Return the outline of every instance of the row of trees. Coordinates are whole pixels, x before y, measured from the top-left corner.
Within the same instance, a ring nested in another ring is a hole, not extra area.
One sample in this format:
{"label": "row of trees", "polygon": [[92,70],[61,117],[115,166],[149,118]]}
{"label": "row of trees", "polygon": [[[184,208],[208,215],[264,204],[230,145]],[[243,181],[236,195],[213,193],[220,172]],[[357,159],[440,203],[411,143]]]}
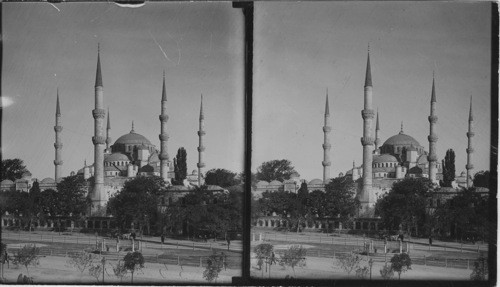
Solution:
{"label": "row of trees", "polygon": [[309,223],[312,223],[317,217],[324,218],[334,218],[338,219],[346,226],[358,210],[360,205],[359,200],[355,198],[357,182],[353,182],[346,178],[340,177],[331,180],[325,187],[325,191],[317,190],[309,191],[306,183],[302,183],[300,188],[297,193],[282,191],[275,191],[271,192],[267,191],[262,194],[262,198],[255,200],[252,204],[254,219],[262,215],[270,215],[274,213],[281,217],[288,222],[288,229],[298,232]]}

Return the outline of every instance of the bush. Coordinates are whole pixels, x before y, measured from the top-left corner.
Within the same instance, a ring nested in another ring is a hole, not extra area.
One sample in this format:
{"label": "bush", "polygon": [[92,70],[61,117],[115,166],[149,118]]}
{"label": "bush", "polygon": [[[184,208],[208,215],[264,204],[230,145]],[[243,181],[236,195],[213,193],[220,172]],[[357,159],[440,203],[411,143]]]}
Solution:
{"label": "bush", "polygon": [[127,272],[127,270],[124,265],[122,261],[120,259],[117,263],[117,264],[114,268],[113,266],[113,271],[115,276],[120,279],[120,282],[122,282],[123,278],[126,276]]}
{"label": "bush", "polygon": [[260,271],[261,269],[265,258],[268,257],[268,258],[272,256],[273,249],[273,245],[265,243],[263,243],[254,247],[254,252],[256,253],[257,261],[258,259],[257,264],[259,268]]}
{"label": "bush", "polygon": [[473,266],[473,270],[470,276],[470,279],[476,281],[480,281],[487,280],[488,276],[488,263],[486,258],[481,254],[479,258],[474,261]]}
{"label": "bush", "polygon": [[77,268],[81,273],[82,276],[84,274],[83,273],[86,269],[92,265],[94,258],[93,254],[91,253],[84,252],[80,252],[78,253],[74,253],[69,255],[68,264],[72,266]]}
{"label": "bush", "polygon": [[131,283],[133,283],[133,276],[135,271],[144,268],[144,258],[141,252],[136,251],[134,252],[130,252],[126,254],[123,260],[124,262],[124,267],[129,271],[131,272]]}
{"label": "bush", "polygon": [[307,250],[301,246],[297,245],[292,245],[282,254],[284,255],[280,255],[280,265],[285,266],[291,266],[295,277],[295,269],[294,271],[295,266],[301,266],[299,267],[305,266],[305,264],[306,258],[305,258]]}
{"label": "bush", "polygon": [[203,273],[203,278],[210,282],[215,280],[216,283],[216,281],[219,275],[219,274],[223,267],[226,267],[225,259],[225,255],[223,253],[221,254],[217,254],[214,250],[214,253],[208,257],[207,262],[207,266],[204,272]]}
{"label": "bush", "polygon": [[94,264],[94,261],[89,269],[89,273],[92,277],[96,278],[97,283],[99,283],[99,279],[103,273],[103,266],[100,262],[96,261]]}
{"label": "bush", "polygon": [[40,250],[36,246],[36,245],[31,246],[29,245],[24,245],[24,247],[16,251],[15,255],[14,253],[13,263],[18,266],[19,265],[23,265],[26,269],[29,277],[29,273],[28,266],[31,265],[35,266],[39,265],[39,256]]}
{"label": "bush", "polygon": [[358,267],[357,268],[355,272],[356,277],[360,278],[361,279],[366,279],[364,278],[368,277],[369,269],[367,266],[362,267],[364,268]]}
{"label": "bush", "polygon": [[339,258],[340,267],[345,271],[348,273],[348,277],[349,277],[351,272],[358,268],[360,263],[362,259],[362,257],[357,254],[353,253],[350,253],[345,256]]}
{"label": "bush", "polygon": [[408,271],[406,270],[411,270],[411,267],[412,263],[411,259],[407,253],[402,253],[400,254],[395,254],[391,259],[391,269],[396,272],[398,273],[398,276],[400,280],[401,273]]}
{"label": "bush", "polygon": [[380,273],[383,279],[389,280],[390,279],[394,276],[394,273],[391,266],[386,264],[381,270],[380,268]]}

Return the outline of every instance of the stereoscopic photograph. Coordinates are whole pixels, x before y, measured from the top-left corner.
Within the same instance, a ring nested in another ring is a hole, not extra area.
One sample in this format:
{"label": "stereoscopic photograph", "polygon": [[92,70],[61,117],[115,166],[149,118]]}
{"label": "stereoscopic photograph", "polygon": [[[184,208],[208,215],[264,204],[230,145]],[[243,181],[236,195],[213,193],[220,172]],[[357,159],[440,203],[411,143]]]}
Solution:
{"label": "stereoscopic photograph", "polygon": [[250,273],[252,278],[269,279],[405,280],[488,280],[488,241],[497,231],[488,211],[490,164],[491,110],[491,62],[498,57],[491,52],[491,3],[414,1],[401,2],[355,1],[337,2],[255,2],[253,114],[251,253]]}
{"label": "stereoscopic photograph", "polygon": [[241,10],[233,8],[231,2],[195,3],[149,3],[130,5],[111,2],[91,3],[14,3],[2,3],[2,171],[0,200],[2,215],[1,282],[11,284],[102,284],[231,283],[232,277],[241,276],[242,254],[242,192],[244,148],[244,19]]}

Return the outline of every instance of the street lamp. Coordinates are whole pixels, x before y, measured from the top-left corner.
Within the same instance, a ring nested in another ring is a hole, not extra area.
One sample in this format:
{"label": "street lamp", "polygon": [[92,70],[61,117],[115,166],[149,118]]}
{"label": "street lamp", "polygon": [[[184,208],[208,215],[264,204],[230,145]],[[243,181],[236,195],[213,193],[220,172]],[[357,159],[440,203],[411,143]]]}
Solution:
{"label": "street lamp", "polygon": [[371,259],[368,261],[370,269],[370,281],[372,278],[372,271],[373,259],[369,258]]}

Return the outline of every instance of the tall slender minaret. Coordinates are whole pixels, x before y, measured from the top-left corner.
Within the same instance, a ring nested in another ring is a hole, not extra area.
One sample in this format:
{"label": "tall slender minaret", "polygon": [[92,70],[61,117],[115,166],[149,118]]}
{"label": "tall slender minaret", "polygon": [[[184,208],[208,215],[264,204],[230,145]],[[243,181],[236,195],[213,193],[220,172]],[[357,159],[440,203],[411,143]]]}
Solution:
{"label": "tall slender minaret", "polygon": [[104,182],[104,149],[106,141],[104,130],[104,119],[106,112],[103,107],[103,89],[100,59],[100,55],[99,44],[98,47],[98,54],[96,75],[95,88],[95,108],[92,112],[94,120],[94,136],[91,138],[94,145],[94,184],[92,198],[92,213],[105,205]]}
{"label": "tall slender minaret", "polygon": [[54,162],[55,168],[55,176],[54,178],[56,182],[59,182],[61,178],[61,167],[63,163],[63,162],[61,158],[61,152],[63,144],[62,144],[60,136],[63,128],[60,124],[61,116],[59,98],[59,91],[57,88],[57,94],[56,113],[55,124],[54,128],[55,134],[55,141],[54,145],[55,149],[55,158]]}
{"label": "tall slender minaret", "polygon": [[204,145],[203,144],[203,137],[205,134],[204,127],[204,123],[203,102],[203,96],[201,95],[200,113],[199,120],[199,129],[198,134],[199,138],[198,155],[199,155],[198,160],[197,166],[198,168],[198,186],[201,186],[201,178],[202,168],[205,167],[205,163],[203,161],[203,153],[205,149]]}
{"label": "tall slender minaret", "polygon": [[160,162],[160,176],[164,181],[169,182],[168,173],[169,170],[168,165],[169,158],[168,149],[167,143],[168,143],[167,122],[169,118],[167,114],[167,100],[165,82],[165,70],[163,73],[163,85],[162,90],[161,109],[161,113],[159,117],[161,124],[161,132],[159,136],[160,142],[160,152],[159,156]]}
{"label": "tall slender minaret", "polygon": [[326,95],[326,99],[324,119],[324,127],[323,125],[324,139],[323,148],[324,152],[322,164],[323,166],[323,184],[327,184],[330,178],[330,169],[331,163],[330,159],[329,154],[331,147],[329,135],[331,128],[329,124],[329,118],[330,116],[329,111],[328,90],[327,88]]}
{"label": "tall slender minaret", "polygon": [[468,141],[468,146],[466,150],[467,154],[467,162],[466,166],[467,174],[467,186],[468,188],[472,187],[472,171],[474,167],[472,163],[472,158],[474,150],[472,146],[472,137],[474,137],[473,126],[474,128],[473,120],[472,101],[472,97],[471,95],[470,102],[470,107],[468,123],[468,131],[466,135],[467,135]]}
{"label": "tall slender minaret", "polygon": [[438,137],[435,132],[435,125],[438,119],[435,112],[436,104],[435,85],[434,74],[433,79],[431,96],[430,111],[430,115],[428,118],[430,125],[430,132],[428,137],[429,145],[429,153],[428,157],[429,167],[429,178],[433,183],[437,182],[436,176],[437,172],[437,161],[436,148],[436,144]]}
{"label": "tall slender minaret", "polygon": [[374,110],[372,108],[372,85],[370,61],[369,46],[368,47],[368,53],[364,91],[364,108],[361,112],[363,120],[363,137],[360,139],[363,147],[363,180],[362,193],[360,197],[360,201],[363,208],[370,207],[374,203],[370,195],[372,187],[372,165],[374,141],[372,130],[374,114]]}
{"label": "tall slender minaret", "polygon": [[378,108],[377,110],[376,121],[375,138],[375,151],[379,151],[377,150],[379,149],[381,140],[380,137],[379,117]]}
{"label": "tall slender minaret", "polygon": [[107,119],[106,136],[106,153],[111,153],[111,150],[110,145],[112,141],[111,137],[110,136],[110,132],[111,128],[110,123],[110,114],[109,109],[108,107]]}

